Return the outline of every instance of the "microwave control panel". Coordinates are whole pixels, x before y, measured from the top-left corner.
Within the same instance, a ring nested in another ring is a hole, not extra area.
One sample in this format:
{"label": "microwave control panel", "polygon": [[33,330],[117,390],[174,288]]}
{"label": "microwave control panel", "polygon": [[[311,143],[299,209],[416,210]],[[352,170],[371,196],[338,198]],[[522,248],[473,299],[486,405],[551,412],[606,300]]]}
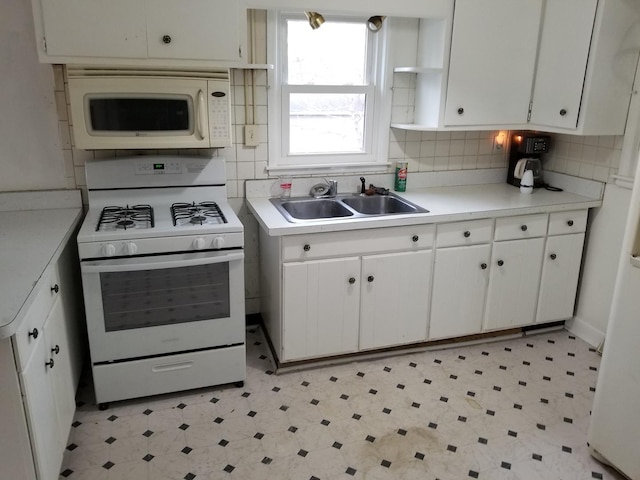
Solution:
{"label": "microwave control panel", "polygon": [[228,81],[224,81],[208,80],[208,87],[209,128],[211,147],[223,147],[231,145],[231,129],[230,118],[231,120],[230,110],[231,106],[230,101],[230,85]]}

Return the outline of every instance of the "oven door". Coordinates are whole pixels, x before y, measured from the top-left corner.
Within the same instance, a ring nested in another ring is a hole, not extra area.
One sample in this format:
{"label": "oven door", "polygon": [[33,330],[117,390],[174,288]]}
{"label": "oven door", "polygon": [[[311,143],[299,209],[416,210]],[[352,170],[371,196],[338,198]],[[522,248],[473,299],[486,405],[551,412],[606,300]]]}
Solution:
{"label": "oven door", "polygon": [[245,342],[243,250],[203,252],[81,261],[81,266],[88,332],[92,362],[97,363],[240,344]]}

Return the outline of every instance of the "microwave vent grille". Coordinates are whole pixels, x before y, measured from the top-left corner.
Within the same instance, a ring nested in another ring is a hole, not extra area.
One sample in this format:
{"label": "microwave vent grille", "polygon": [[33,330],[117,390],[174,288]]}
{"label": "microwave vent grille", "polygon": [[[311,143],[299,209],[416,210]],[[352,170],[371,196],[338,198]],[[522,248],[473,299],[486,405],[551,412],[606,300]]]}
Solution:
{"label": "microwave vent grille", "polygon": [[147,69],[120,67],[109,67],[109,68],[90,66],[76,65],[67,65],[67,72],[68,78],[110,77],[127,77],[131,76],[142,77],[165,78],[199,78],[229,80],[229,69],[186,70],[164,69],[159,68],[153,69]]}

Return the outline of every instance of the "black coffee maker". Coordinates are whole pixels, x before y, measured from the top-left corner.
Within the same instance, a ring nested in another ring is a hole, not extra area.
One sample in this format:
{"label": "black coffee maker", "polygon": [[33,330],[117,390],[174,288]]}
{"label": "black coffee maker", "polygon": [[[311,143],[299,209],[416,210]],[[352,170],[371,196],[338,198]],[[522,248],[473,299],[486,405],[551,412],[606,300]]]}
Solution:
{"label": "black coffee maker", "polygon": [[549,151],[550,141],[550,136],[528,133],[512,133],[510,144],[509,161],[507,183],[519,187],[521,178],[525,170],[532,170],[534,179],[534,187],[545,187],[542,174],[542,164],[541,155]]}

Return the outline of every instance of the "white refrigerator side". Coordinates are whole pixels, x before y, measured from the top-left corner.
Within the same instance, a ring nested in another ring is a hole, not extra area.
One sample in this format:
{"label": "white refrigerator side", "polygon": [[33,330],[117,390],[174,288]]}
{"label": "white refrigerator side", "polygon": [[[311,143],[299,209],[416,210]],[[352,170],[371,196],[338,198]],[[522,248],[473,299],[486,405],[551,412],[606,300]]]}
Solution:
{"label": "white refrigerator side", "polygon": [[640,268],[632,265],[632,252],[640,220],[640,170],[636,174],[636,181],[633,189],[623,245],[618,271],[602,359],[594,400],[588,438],[589,446],[594,457],[614,467],[633,480],[640,480],[640,299]]}

